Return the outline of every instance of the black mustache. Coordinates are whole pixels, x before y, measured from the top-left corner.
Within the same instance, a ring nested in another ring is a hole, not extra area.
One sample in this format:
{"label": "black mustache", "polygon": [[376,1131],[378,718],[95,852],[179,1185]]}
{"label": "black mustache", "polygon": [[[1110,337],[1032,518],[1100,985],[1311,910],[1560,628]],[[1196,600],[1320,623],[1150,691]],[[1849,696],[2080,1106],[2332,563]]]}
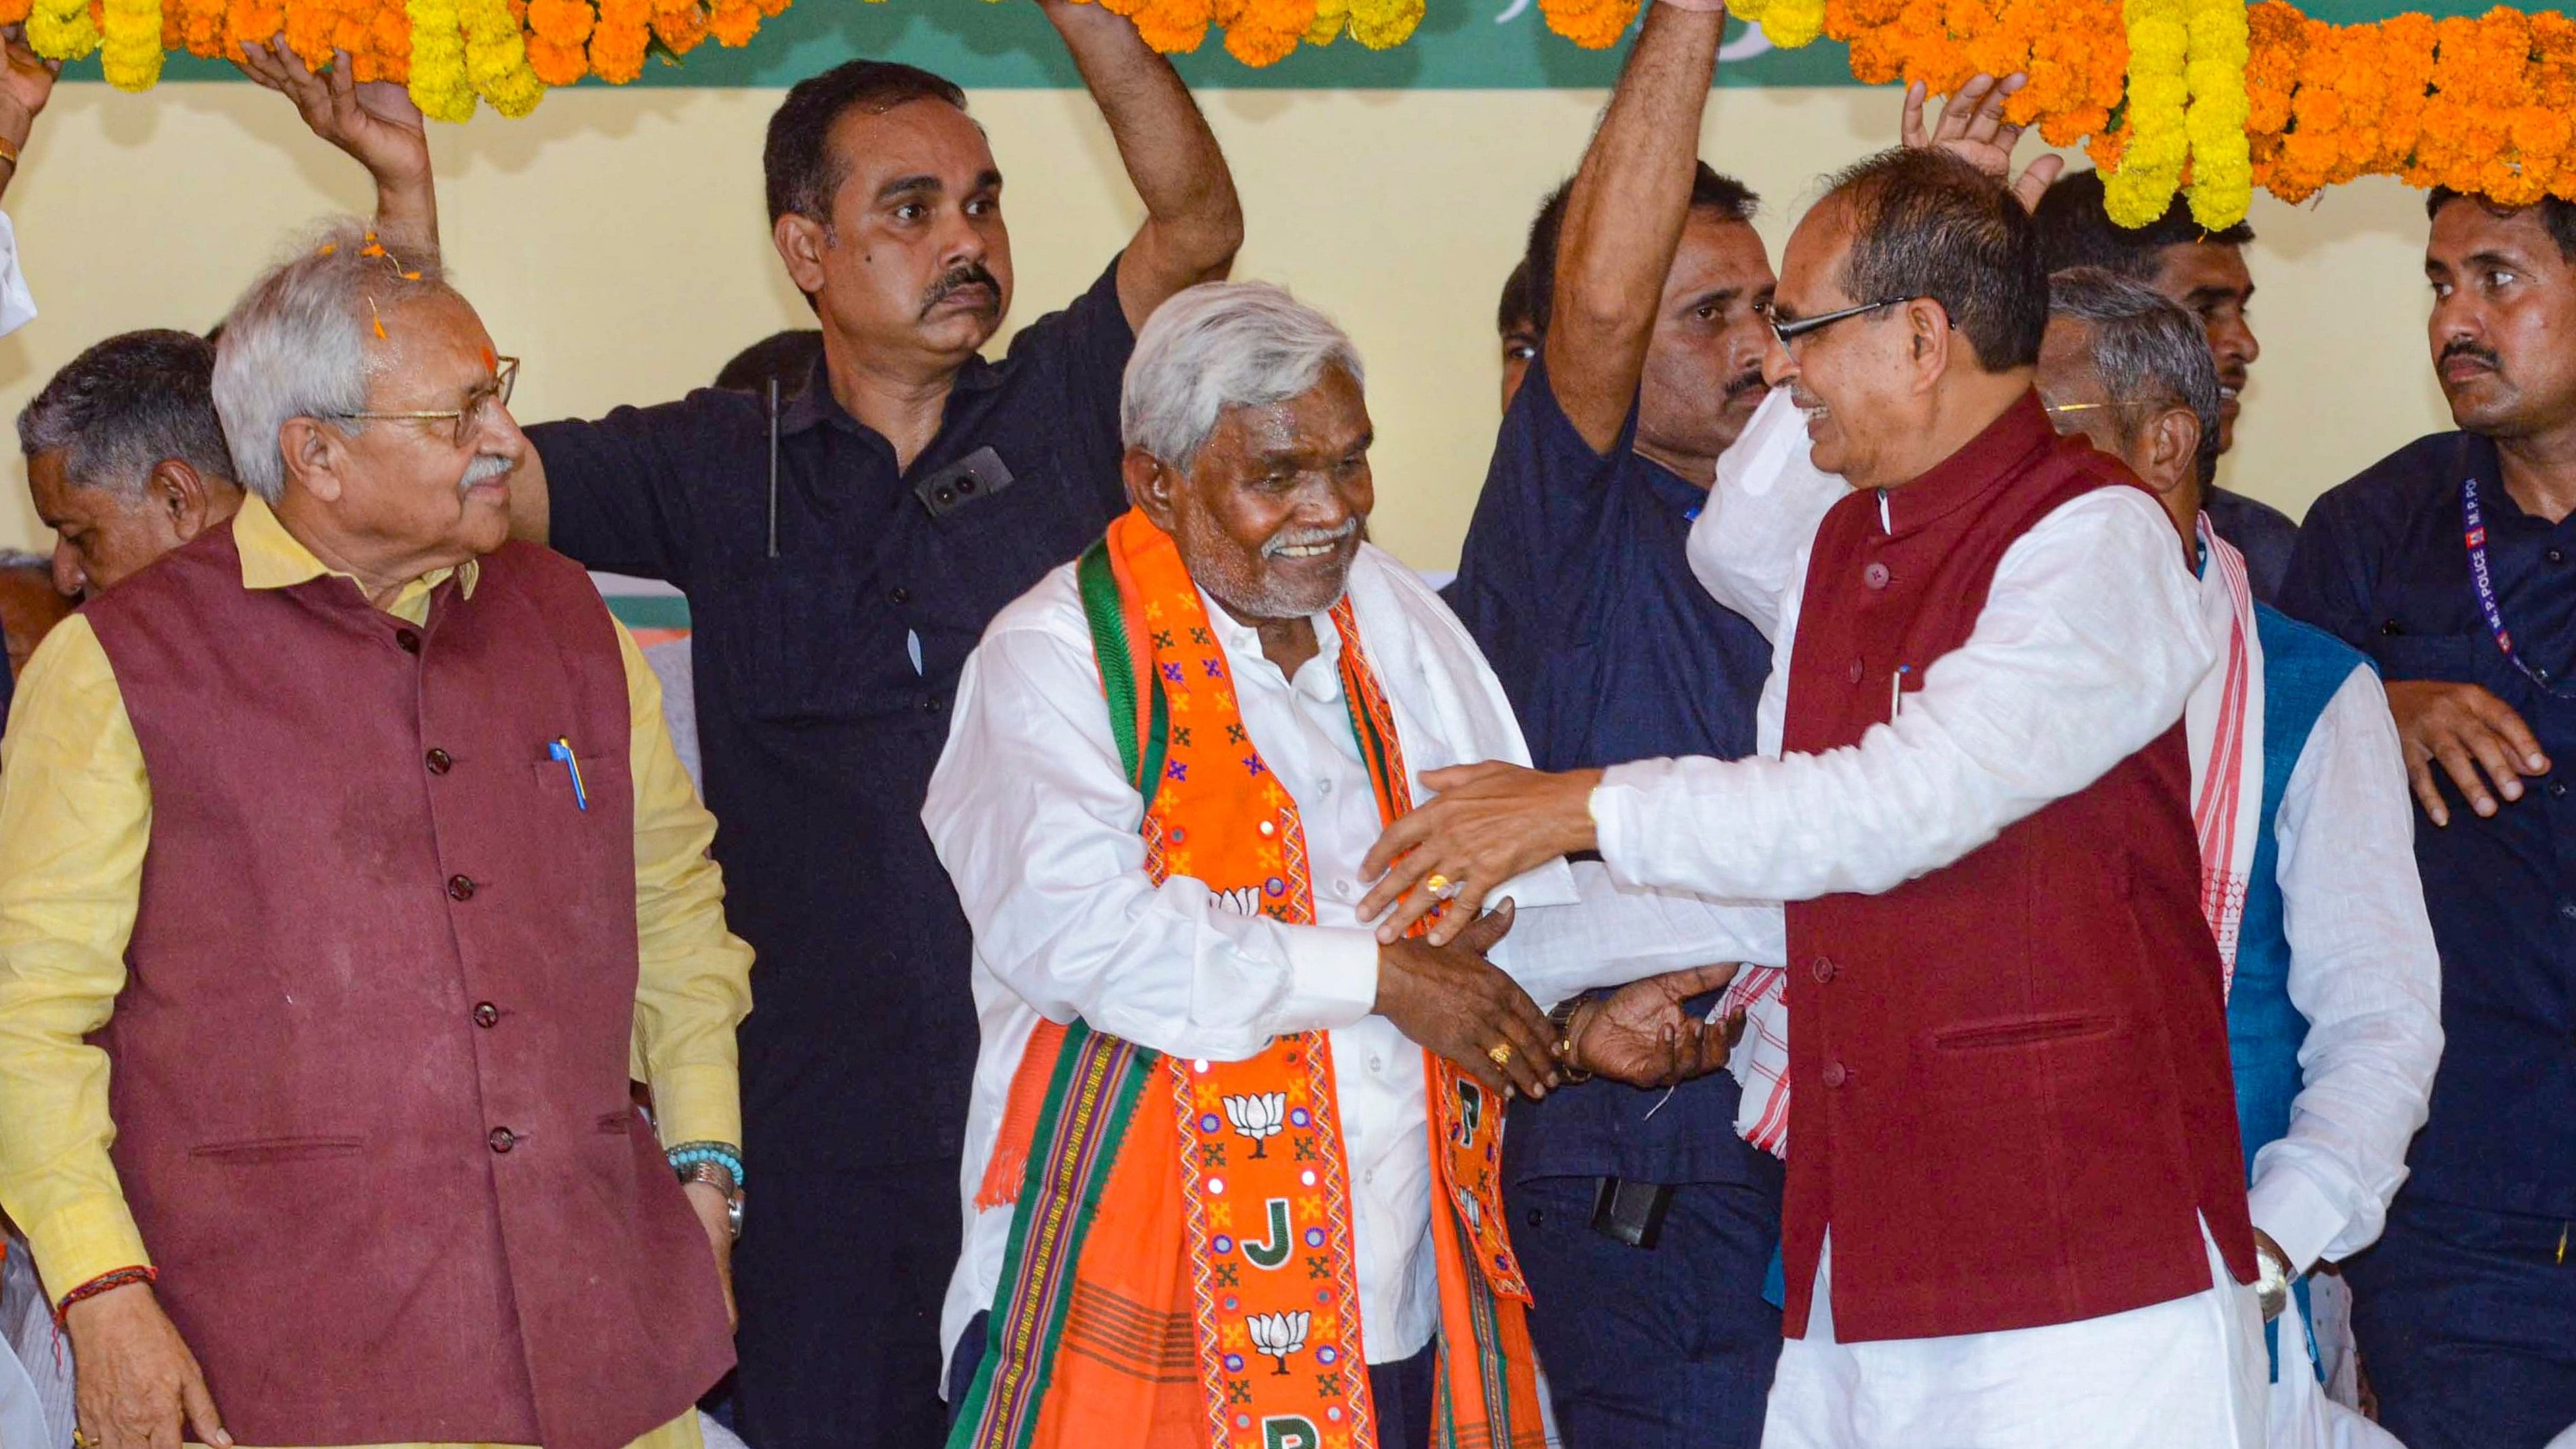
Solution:
{"label": "black mustache", "polygon": [[1764,389],[1768,386],[1762,372],[1758,367],[1747,371],[1728,383],[1724,390],[1724,398],[1730,402],[1741,396]]}
{"label": "black mustache", "polygon": [[2444,347],[2437,360],[2437,364],[2451,360],[2454,356],[2465,356],[2473,359],[2492,369],[2500,370],[2500,357],[2492,350],[2465,339],[2456,339]]}
{"label": "black mustache", "polygon": [[979,285],[987,288],[998,307],[1000,291],[998,282],[982,264],[970,262],[952,269],[935,282],[926,293],[920,312],[924,318],[943,301],[965,287]]}

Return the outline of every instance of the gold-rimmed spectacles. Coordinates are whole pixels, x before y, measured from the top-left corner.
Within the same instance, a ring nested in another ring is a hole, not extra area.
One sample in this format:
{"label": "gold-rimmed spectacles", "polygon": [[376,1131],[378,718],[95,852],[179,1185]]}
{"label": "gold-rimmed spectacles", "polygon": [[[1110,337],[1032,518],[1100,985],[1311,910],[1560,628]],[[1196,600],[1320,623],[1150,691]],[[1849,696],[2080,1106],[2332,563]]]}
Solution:
{"label": "gold-rimmed spectacles", "polygon": [[514,388],[520,360],[512,357],[498,357],[492,378],[476,386],[459,409],[386,411],[354,411],[333,413],[332,417],[356,421],[389,421],[452,422],[452,445],[464,448],[488,418],[490,409],[507,407]]}

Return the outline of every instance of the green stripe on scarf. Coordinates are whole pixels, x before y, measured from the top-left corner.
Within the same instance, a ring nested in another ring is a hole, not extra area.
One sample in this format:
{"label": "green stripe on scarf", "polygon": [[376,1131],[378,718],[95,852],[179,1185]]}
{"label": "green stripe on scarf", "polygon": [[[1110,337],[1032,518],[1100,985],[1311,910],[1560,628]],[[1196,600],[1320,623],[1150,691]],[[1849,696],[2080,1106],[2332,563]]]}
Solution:
{"label": "green stripe on scarf", "polygon": [[1139,791],[1144,808],[1150,812],[1164,769],[1168,735],[1168,698],[1160,678],[1147,667],[1143,684],[1149,691],[1147,736],[1142,742],[1132,737],[1139,683],[1136,671],[1141,654],[1127,634],[1124,611],[1104,535],[1082,554],[1076,567],[1079,596],[1093,639],[1094,651],[1110,711],[1113,735],[1131,785]]}
{"label": "green stripe on scarf", "polygon": [[[1032,1439],[1057,1356],[1071,1298],[1071,1280],[1089,1232],[1096,1204],[1107,1182],[1145,1086],[1157,1068],[1160,1054],[1095,1032],[1078,1019],[1069,1025],[1035,1130],[995,1300],[988,1319],[984,1354],[947,1440],[948,1449],[1026,1449]],[[1033,1295],[1047,1295],[1052,1302],[1028,1347],[1031,1381],[1016,1391],[1017,1408],[998,1423],[985,1423],[993,1409],[994,1379],[1006,1363],[1006,1342],[1019,1306]],[[1080,1133],[1059,1142],[1068,1105],[1094,1057],[1112,1057],[1098,1116]],[[1056,1201],[1068,1202],[1063,1232],[1032,1261],[1030,1235]],[[1088,1156],[1089,1164],[1074,1181],[1060,1184],[1055,1180]]]}

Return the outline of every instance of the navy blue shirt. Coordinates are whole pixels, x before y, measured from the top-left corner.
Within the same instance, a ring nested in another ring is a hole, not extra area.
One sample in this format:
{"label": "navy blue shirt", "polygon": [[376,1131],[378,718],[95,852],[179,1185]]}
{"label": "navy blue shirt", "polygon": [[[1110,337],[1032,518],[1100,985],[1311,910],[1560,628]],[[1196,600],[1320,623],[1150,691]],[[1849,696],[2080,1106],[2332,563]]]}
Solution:
{"label": "navy blue shirt", "polygon": [[774,526],[765,400],[707,389],[678,402],[527,429],[548,473],[552,546],[593,568],[668,580],[689,596],[705,797],[719,824],[713,851],[724,868],[728,923],[755,948],[754,1010],[741,1031],[747,1157],[756,1162],[843,1169],[958,1158],[979,1034],[969,989],[971,932],[919,820],[929,776],[944,746],[958,671],[994,613],[1098,537],[1125,504],[1116,407],[1133,336],[1118,302],[1114,264],[1081,299],[1018,333],[1002,363],[971,359],[956,379],[938,435],[909,468],[899,468],[891,444],[840,407],[820,369],[781,412]]}
{"label": "navy blue shirt", "polygon": [[[2317,500],[2304,522],[2281,604],[2371,655],[2387,681],[2436,680],[2478,683],[2521,714],[2556,767],[2486,821],[2455,802],[2448,827],[2418,817],[2415,845],[2427,903],[2443,962],[2442,1016],[2446,1039],[2427,1126],[2412,1150],[2409,1193],[2448,1203],[2555,1216],[2576,1216],[2576,693],[2564,683],[2576,673],[2576,516],[2553,525],[2522,510],[2505,491],[2493,442],[2452,432],[2418,440]],[[2504,656],[2482,615],[2468,569],[2460,484],[2476,477],[2500,609],[2518,653],[2553,684],[2530,681]]]}
{"label": "navy blue shirt", "polygon": [[2236,548],[2245,559],[2251,590],[2257,600],[2275,606],[2297,541],[2298,525],[2278,510],[2259,501],[2213,485],[2205,489],[2202,506],[2218,536]]}
{"label": "navy blue shirt", "polygon": [[[1543,362],[1534,362],[1504,419],[1485,486],[1463,548],[1459,576],[1444,594],[1482,647],[1515,707],[1537,766],[1549,770],[1579,769],[1663,756],[1741,757],[1756,747],[1756,705],[1772,659],[1769,642],[1745,620],[1717,604],[1693,576],[1684,549],[1706,491],[1634,451],[1635,409],[1608,455],[1595,453],[1556,403]],[[1616,1176],[1660,1183],[1773,1181],[1732,1129],[1739,1089],[1723,1071],[1684,1086],[1648,1119],[1662,1093],[1601,1081],[1514,1105],[1515,1167],[1522,1176]]]}

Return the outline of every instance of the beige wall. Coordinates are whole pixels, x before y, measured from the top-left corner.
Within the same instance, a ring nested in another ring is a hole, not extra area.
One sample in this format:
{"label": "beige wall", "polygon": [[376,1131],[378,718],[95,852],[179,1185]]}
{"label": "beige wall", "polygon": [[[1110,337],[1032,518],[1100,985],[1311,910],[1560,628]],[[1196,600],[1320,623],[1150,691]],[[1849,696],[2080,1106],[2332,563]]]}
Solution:
{"label": "beige wall", "polygon": [[[1491,446],[1497,393],[1491,310],[1535,198],[1576,163],[1600,92],[1227,92],[1204,96],[1246,198],[1250,235],[1237,275],[1283,281],[1349,326],[1368,357],[1379,441],[1377,536],[1418,567],[1450,567]],[[745,344],[808,315],[779,272],[763,226],[757,154],[776,91],[589,88],[552,95],[531,119],[434,127],[450,258],[503,348],[525,357],[517,412],[531,420],[677,396]],[[168,85],[137,98],[94,85],[66,85],[44,118],[7,203],[43,316],[0,344],[0,407],[13,415],[52,370],[92,340],[128,327],[212,325],[253,270],[313,215],[370,204],[357,168],[310,138],[281,99],[243,84]],[[2296,513],[2318,492],[2419,433],[2447,425],[2424,355],[2421,210],[2412,192],[2373,180],[2296,210],[2258,196],[2257,319],[2265,343],[2227,480]],[[996,91],[974,97],[1008,176],[1022,322],[1068,299],[1097,274],[1139,214],[1096,116],[1078,92]],[[1704,153],[1772,199],[1762,230],[1775,249],[1817,174],[1892,137],[1894,94],[1848,89],[1724,89],[1712,108]],[[0,511],[0,544],[49,546],[13,470]]]}

